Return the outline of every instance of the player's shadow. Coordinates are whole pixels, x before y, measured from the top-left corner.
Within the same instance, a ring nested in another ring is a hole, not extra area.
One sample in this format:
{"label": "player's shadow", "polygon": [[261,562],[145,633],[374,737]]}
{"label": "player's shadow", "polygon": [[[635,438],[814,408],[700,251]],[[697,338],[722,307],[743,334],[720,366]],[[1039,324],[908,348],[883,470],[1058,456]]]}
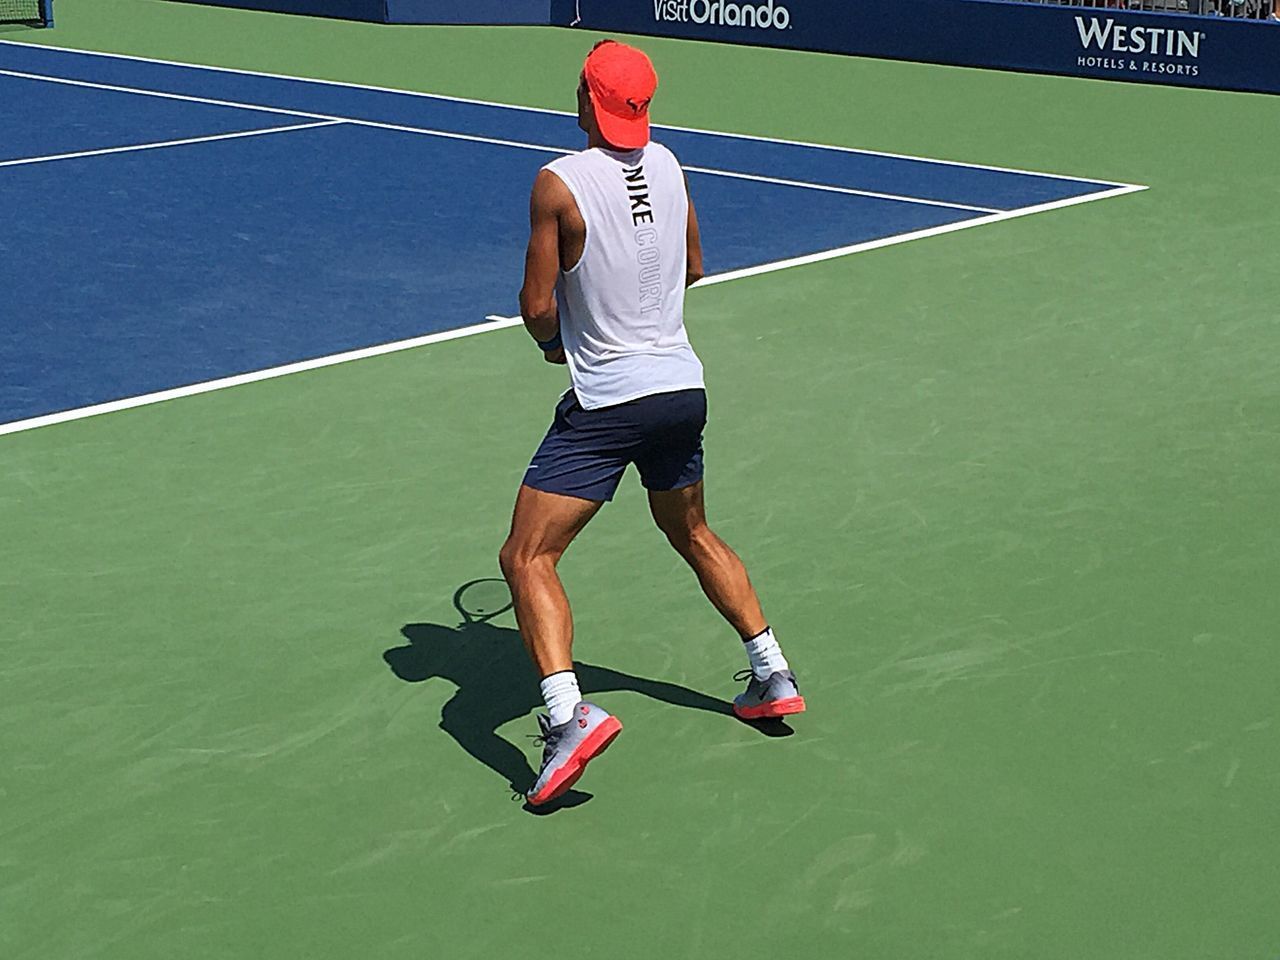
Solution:
{"label": "player's shadow", "polygon": [[[400,630],[408,644],[386,650],[382,657],[399,679],[416,683],[439,677],[454,684],[458,690],[442,709],[440,728],[449,734],[465,751],[506,780],[514,792],[524,794],[536,778],[524,751],[498,734],[498,728],[543,706],[535,675],[517,630],[468,619],[458,626],[430,623],[409,623]],[[613,669],[576,661],[575,668],[584,697],[607,691],[631,691],[677,706],[734,718],[731,703],[675,684],[627,674]],[[751,724],[769,736],[785,736],[794,731],[777,721],[771,725]],[[591,798],[589,794],[569,794],[559,806],[572,806]]]}

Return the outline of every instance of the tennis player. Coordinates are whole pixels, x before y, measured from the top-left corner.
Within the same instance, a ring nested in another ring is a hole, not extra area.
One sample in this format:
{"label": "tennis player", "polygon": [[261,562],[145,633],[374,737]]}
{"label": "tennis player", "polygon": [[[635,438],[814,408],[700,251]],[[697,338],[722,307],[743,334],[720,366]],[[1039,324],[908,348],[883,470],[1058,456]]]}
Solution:
{"label": "tennis player", "polygon": [[619,720],[581,696],[571,654],[573,634],[571,611],[555,567],[564,551],[605,502],[612,499],[628,464],[636,464],[658,527],[695,572],[707,597],[743,639],[750,666],[746,691],[734,699],[734,712],[743,719],[779,717],[802,712],[806,706],[739,556],[708,527],[704,515],[702,434],[707,410],[702,367],[682,323],[685,289],[703,276],[698,222],[681,166],[669,149],[649,139],[649,109],[659,80],[647,55],[629,46],[607,40],[597,44],[585,62],[578,90],[579,125],[588,135],[588,150],[550,162],[537,176],[531,198],[531,231],[520,303],[524,323],[550,363],[567,364],[572,386],[558,404],[551,427],[530,463],[517,496],[511,531],[499,555],[522,636],[539,673],[548,714],[538,716],[544,753],[540,775],[526,797],[532,805],[544,804],[569,789],[585,768],[623,729]]}

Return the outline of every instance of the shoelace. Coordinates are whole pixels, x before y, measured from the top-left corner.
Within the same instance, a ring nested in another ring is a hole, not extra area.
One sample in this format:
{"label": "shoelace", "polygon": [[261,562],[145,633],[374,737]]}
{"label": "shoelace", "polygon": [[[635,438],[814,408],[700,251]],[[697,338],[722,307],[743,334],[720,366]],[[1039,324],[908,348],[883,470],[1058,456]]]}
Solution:
{"label": "shoelace", "polygon": [[526,734],[526,738],[532,740],[535,745],[540,746],[552,745],[559,740],[559,736],[548,737],[547,735],[541,733],[536,735]]}
{"label": "shoelace", "polygon": [[735,682],[739,682],[751,679],[755,677],[754,672],[751,668],[747,668],[736,673],[733,678]]}
{"label": "shoelace", "polygon": [[[526,734],[525,737],[533,741],[534,745],[544,747],[544,764],[546,759],[546,753],[545,749],[548,742],[547,737],[543,734]],[[512,802],[523,801],[527,800],[526,794],[518,791],[513,791],[511,798]]]}

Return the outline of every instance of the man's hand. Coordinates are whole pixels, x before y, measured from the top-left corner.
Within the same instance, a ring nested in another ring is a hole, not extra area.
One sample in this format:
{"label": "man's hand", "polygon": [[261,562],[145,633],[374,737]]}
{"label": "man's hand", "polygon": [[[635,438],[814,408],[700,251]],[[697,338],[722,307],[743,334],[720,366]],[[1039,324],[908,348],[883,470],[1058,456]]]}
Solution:
{"label": "man's hand", "polygon": [[548,363],[562,365],[567,363],[564,348],[560,347],[550,352],[543,352],[544,360]]}

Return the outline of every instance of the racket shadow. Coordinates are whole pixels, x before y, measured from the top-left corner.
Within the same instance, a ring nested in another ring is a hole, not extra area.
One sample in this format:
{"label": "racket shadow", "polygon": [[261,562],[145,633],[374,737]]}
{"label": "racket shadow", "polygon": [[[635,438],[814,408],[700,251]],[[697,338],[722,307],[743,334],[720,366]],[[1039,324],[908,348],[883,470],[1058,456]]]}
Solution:
{"label": "racket shadow", "polygon": [[[499,727],[543,707],[536,680],[517,630],[484,622],[468,622],[455,626],[431,623],[411,623],[400,629],[407,644],[386,650],[382,657],[397,678],[415,684],[439,677],[456,685],[456,694],[442,707],[440,726],[471,756],[505,779],[513,792],[524,794],[537,778],[524,751],[497,733]],[[634,675],[579,661],[574,664],[584,696],[613,691],[632,691],[675,706],[733,717],[731,703],[679,685]]]}

